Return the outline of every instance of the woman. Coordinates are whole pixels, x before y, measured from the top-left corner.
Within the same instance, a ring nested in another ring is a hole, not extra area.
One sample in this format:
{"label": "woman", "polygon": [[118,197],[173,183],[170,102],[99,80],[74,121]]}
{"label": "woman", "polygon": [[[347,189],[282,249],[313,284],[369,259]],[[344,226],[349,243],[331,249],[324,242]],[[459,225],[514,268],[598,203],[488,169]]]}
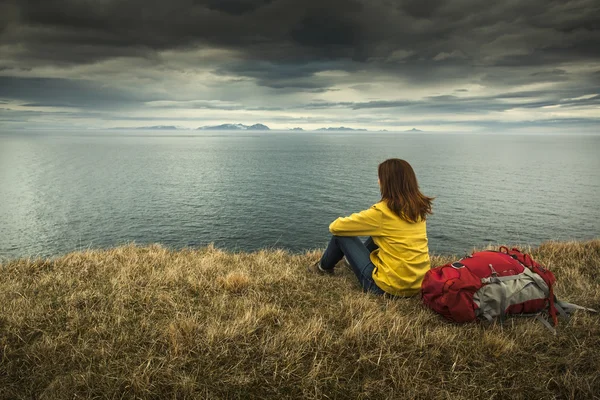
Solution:
{"label": "woman", "polygon": [[[408,162],[398,159],[388,159],[379,165],[378,171],[381,200],[370,208],[347,217],[341,217],[330,223],[329,230],[333,235],[321,259],[311,267],[312,271],[333,274],[334,266],[345,256],[365,292],[398,296],[411,296],[419,293],[423,276],[430,267],[426,229],[426,218],[431,212],[433,198],[425,196],[420,192],[414,171]],[[371,236],[363,243],[357,236]]]}

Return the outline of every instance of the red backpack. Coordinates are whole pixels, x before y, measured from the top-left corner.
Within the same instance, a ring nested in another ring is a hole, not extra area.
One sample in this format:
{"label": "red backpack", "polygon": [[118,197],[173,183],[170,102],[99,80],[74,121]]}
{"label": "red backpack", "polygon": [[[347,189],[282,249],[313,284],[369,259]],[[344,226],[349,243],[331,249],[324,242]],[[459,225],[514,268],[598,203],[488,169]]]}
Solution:
{"label": "red backpack", "polygon": [[535,315],[547,326],[553,330],[549,323],[539,315],[542,311],[547,310],[555,327],[557,323],[557,312],[566,318],[571,310],[586,308],[556,300],[553,287],[556,280],[554,274],[539,264],[528,254],[524,254],[514,247],[511,251],[503,245],[498,252],[492,250],[477,252],[456,262],[431,269],[426,274],[422,283],[422,300],[425,305],[452,321],[461,323],[484,319],[491,321],[498,316],[501,320],[508,314],[526,314]]}

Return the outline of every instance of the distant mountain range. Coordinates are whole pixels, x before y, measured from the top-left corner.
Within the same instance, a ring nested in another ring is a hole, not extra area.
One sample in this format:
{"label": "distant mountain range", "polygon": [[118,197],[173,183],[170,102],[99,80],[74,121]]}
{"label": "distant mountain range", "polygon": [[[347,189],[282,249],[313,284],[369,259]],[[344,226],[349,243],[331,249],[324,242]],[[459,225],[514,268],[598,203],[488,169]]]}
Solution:
{"label": "distant mountain range", "polygon": [[[229,131],[236,130],[250,130],[263,131],[270,130],[270,128],[263,124],[256,124],[248,126],[243,124],[238,123],[236,124],[224,124],[213,126],[203,126],[196,129],[201,130],[225,130]],[[330,127],[317,129],[317,131],[367,131],[367,129],[357,129],[346,127],[341,126],[339,127]],[[290,131],[304,131],[304,128],[294,127],[296,128],[287,129]]]}
{"label": "distant mountain range", "polygon": [[261,131],[270,130],[270,128],[263,124],[255,124],[250,126],[237,123],[239,124],[223,124],[215,126],[205,126],[197,128],[197,130],[259,130]]}
{"label": "distant mountain range", "polygon": [[407,132],[422,132],[424,131],[414,128],[413,128],[409,130],[404,131]]}
{"label": "distant mountain range", "polygon": [[[251,125],[247,125],[239,123],[233,124],[228,123],[212,126],[202,126],[195,129],[198,130],[237,131],[267,131],[271,130],[268,126],[259,123]],[[108,128],[112,130],[188,130],[188,128],[184,128],[171,125],[155,125],[157,126],[133,127],[126,127]],[[358,129],[341,126],[339,127],[324,127],[315,130],[318,131],[325,131],[329,132],[342,131],[369,131],[366,129]],[[286,130],[290,131],[304,131],[304,129],[299,127],[295,127]],[[405,131],[408,132],[422,132],[414,127],[413,129]]]}
{"label": "distant mountain range", "polygon": [[367,131],[367,129],[357,129],[340,126],[341,127],[336,127],[320,128],[316,130],[318,131]]}

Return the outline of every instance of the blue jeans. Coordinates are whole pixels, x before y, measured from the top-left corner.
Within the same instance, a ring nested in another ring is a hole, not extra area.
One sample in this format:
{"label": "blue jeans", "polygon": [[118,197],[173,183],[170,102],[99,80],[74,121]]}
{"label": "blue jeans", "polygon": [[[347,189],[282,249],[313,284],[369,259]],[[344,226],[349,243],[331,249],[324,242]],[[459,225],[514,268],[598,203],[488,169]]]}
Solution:
{"label": "blue jeans", "polygon": [[375,267],[370,258],[370,253],[378,248],[370,237],[364,243],[357,237],[350,237],[332,236],[332,237],[321,259],[321,267],[324,269],[333,269],[336,264],[345,256],[353,271],[357,277],[364,291],[380,295],[386,294],[383,290],[378,287],[372,278],[372,273]]}

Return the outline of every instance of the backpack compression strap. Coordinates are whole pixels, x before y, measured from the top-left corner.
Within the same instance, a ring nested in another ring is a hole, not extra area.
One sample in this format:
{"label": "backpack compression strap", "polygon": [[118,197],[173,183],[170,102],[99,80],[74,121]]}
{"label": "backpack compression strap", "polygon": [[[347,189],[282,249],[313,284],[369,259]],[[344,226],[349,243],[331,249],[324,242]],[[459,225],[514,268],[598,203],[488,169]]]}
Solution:
{"label": "backpack compression strap", "polygon": [[558,326],[557,311],[555,301],[553,286],[556,279],[552,273],[536,262],[533,259],[529,254],[524,254],[518,249],[513,247],[511,251],[505,246],[501,246],[499,251],[507,254],[516,259],[541,277],[547,285],[549,289],[549,295],[546,300],[548,304],[549,313],[552,319],[554,326]]}

